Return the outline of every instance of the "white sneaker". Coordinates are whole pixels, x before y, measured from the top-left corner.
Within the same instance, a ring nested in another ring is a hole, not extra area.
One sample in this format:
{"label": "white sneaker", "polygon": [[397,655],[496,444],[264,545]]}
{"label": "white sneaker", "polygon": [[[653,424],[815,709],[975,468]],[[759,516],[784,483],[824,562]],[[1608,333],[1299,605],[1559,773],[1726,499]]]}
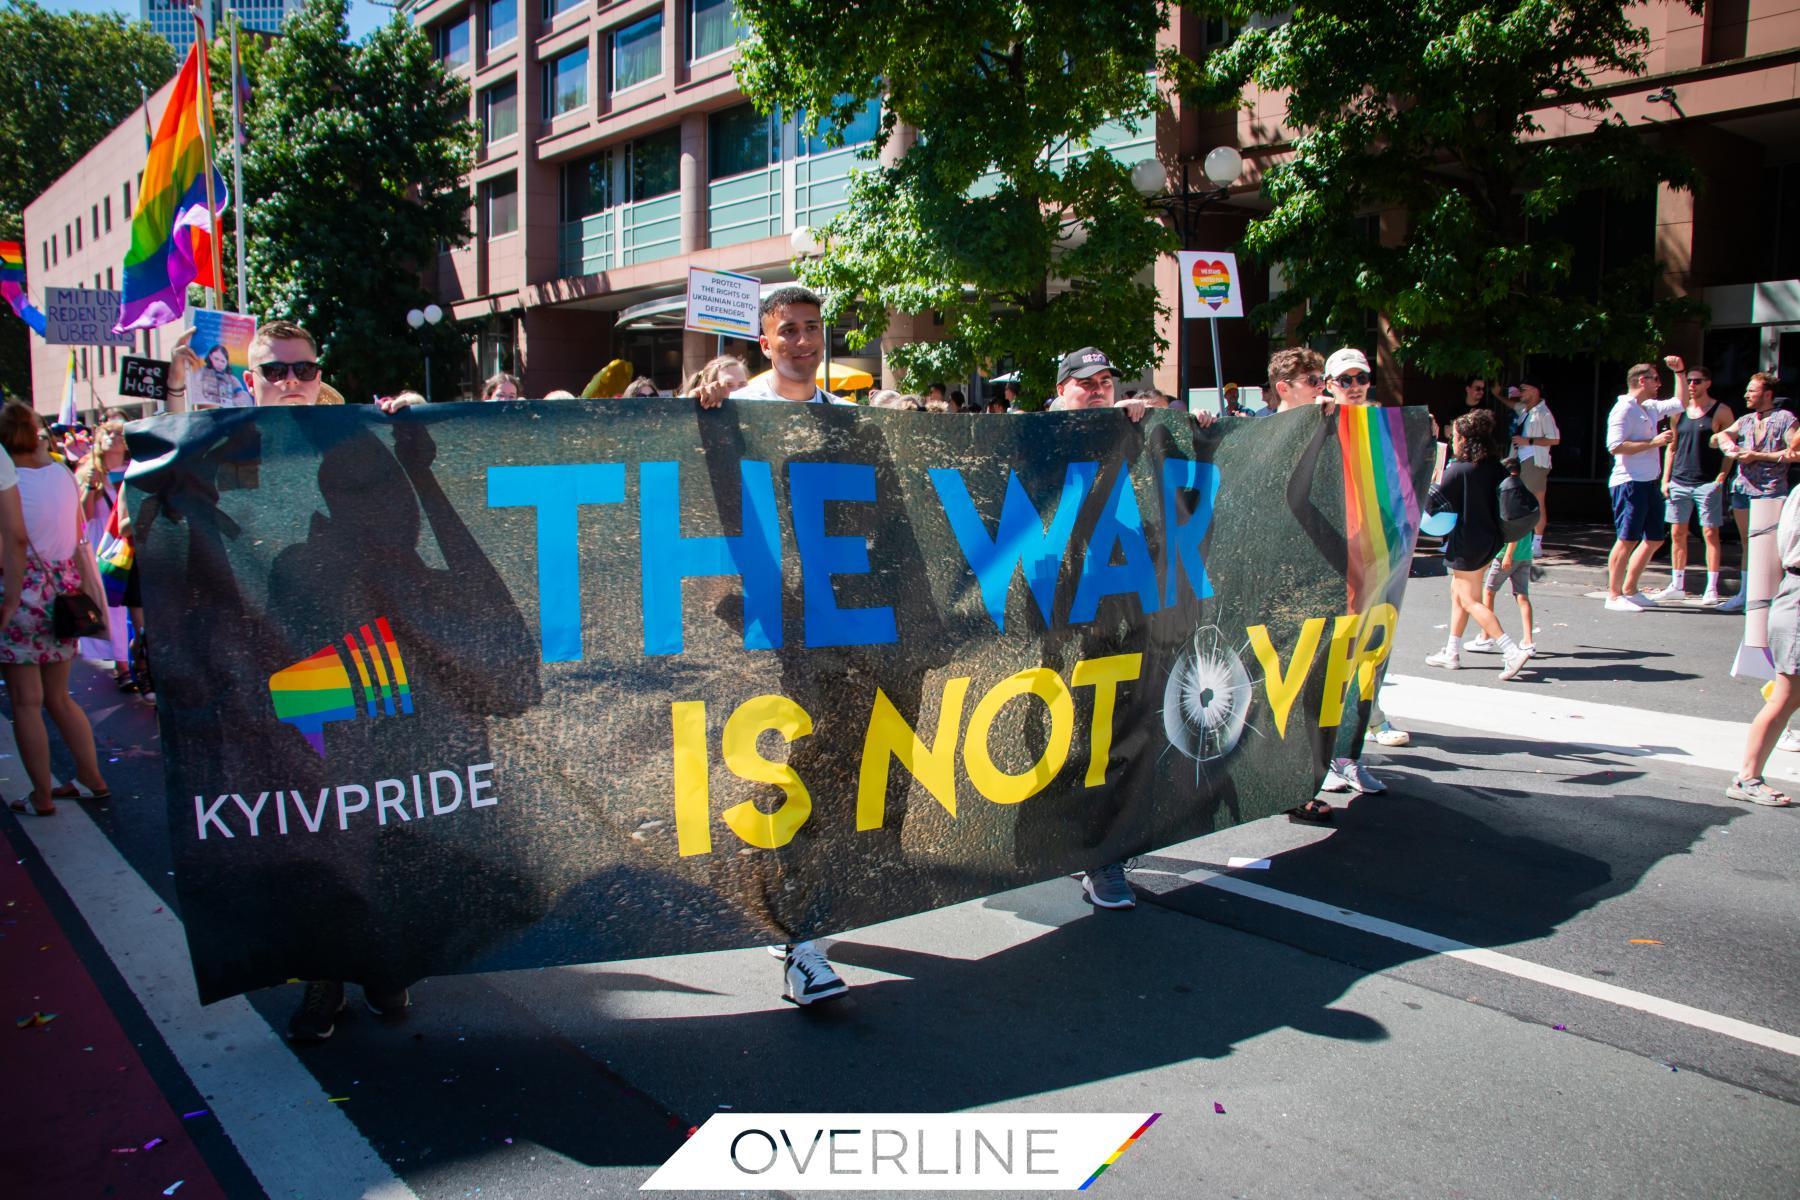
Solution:
{"label": "white sneaker", "polygon": [[1672,582],[1663,588],[1644,596],[1647,601],[1654,603],[1669,600],[1682,600],[1686,598],[1685,587],[1678,588]]}
{"label": "white sneaker", "polygon": [[1605,610],[1611,612],[1638,613],[1643,611],[1643,607],[1622,596],[1618,597],[1609,597],[1604,603]]}
{"label": "white sneaker", "polygon": [[1503,668],[1499,675],[1500,681],[1509,681],[1517,677],[1527,664],[1531,656],[1523,651],[1523,649],[1515,646],[1513,650],[1505,656]]}
{"label": "white sneaker", "polygon": [[1323,791],[1340,793],[1359,790],[1348,772],[1349,759],[1333,759],[1321,785]]}
{"label": "white sneaker", "polygon": [[1535,643],[1521,643],[1518,648],[1528,657],[1535,657],[1537,650]]}
{"label": "white sneaker", "polygon": [[1411,737],[1409,732],[1394,727],[1388,723],[1384,723],[1373,732],[1374,738],[1378,744],[1384,747],[1403,747],[1410,744]]}
{"label": "white sneaker", "polygon": [[1650,608],[1658,606],[1656,599],[1640,590],[1624,597],[1629,602],[1641,608]]}
{"label": "white sneaker", "polygon": [[1495,641],[1484,634],[1480,634],[1475,637],[1464,642],[1463,648],[1473,652],[1494,652],[1498,651],[1498,645]]}
{"label": "white sneaker", "polygon": [[1800,732],[1790,729],[1783,732],[1777,741],[1776,748],[1783,751],[1792,752],[1800,752]]}
{"label": "white sneaker", "polygon": [[801,1006],[838,997],[847,992],[847,985],[831,966],[823,953],[811,940],[789,945],[784,956],[785,998]]}
{"label": "white sneaker", "polygon": [[1730,598],[1723,601],[1718,605],[1718,612],[1735,613],[1743,612],[1745,608],[1745,596],[1741,588],[1740,591]]}
{"label": "white sneaker", "polygon": [[1425,660],[1428,665],[1454,671],[1460,669],[1460,656],[1445,649],[1427,655]]}
{"label": "white sneaker", "polygon": [[1721,598],[1718,592],[1713,590],[1706,590],[1696,603],[1701,606],[1717,606],[1721,603]]}
{"label": "white sneaker", "polygon": [[1340,768],[1352,782],[1356,790],[1368,794],[1380,794],[1388,789],[1357,760],[1343,760]]}

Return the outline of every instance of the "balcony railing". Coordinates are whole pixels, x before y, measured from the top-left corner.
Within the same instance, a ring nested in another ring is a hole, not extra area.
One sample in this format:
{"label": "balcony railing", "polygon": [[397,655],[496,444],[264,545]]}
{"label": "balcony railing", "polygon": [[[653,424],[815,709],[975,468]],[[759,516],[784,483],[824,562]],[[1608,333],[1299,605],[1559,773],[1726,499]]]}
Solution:
{"label": "balcony railing", "polygon": [[596,274],[610,269],[614,264],[614,224],[612,210],[607,210],[578,220],[563,223],[559,257],[559,275],[566,277]]}
{"label": "balcony railing", "polygon": [[721,247],[776,235],[782,233],[782,167],[778,163],[765,169],[723,179],[708,184],[708,219],[709,245]]}

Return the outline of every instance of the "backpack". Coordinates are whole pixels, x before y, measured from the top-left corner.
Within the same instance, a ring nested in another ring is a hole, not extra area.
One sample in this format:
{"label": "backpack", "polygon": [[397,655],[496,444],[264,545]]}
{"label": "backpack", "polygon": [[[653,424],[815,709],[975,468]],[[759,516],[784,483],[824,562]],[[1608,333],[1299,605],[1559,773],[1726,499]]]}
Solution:
{"label": "backpack", "polygon": [[1497,496],[1498,515],[1501,535],[1505,542],[1512,543],[1535,531],[1540,515],[1540,507],[1537,499],[1518,476],[1510,475],[1499,484]]}

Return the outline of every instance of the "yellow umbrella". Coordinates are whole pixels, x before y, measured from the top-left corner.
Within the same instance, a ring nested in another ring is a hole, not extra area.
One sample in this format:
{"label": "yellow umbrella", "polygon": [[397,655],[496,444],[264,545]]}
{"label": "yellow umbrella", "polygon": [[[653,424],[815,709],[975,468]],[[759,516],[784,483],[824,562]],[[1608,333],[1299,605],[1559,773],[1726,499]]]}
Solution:
{"label": "yellow umbrella", "polygon": [[[835,363],[831,365],[828,383],[824,363],[814,372],[817,385],[835,393],[860,390],[872,387],[874,382],[872,375],[866,371],[844,367]],[[762,381],[773,375],[772,369],[755,376],[751,383]]]}

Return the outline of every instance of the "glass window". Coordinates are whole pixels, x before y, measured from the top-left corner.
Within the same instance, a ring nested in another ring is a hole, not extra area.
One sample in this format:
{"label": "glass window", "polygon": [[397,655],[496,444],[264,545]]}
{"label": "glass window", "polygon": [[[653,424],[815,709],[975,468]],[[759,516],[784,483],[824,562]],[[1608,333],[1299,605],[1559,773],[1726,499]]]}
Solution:
{"label": "glass window", "polygon": [[543,0],[543,17],[546,22],[560,14],[577,8],[583,0]]}
{"label": "glass window", "polygon": [[545,64],[544,98],[546,118],[550,118],[586,107],[588,100],[588,75],[589,53],[585,45]]}
{"label": "glass window", "polygon": [[491,238],[515,232],[518,226],[517,178],[511,175],[484,185],[487,220],[487,235]]}
{"label": "glass window", "polygon": [[658,13],[644,20],[617,29],[612,35],[612,92],[619,92],[654,78],[661,73],[662,14]]}
{"label": "glass window", "polygon": [[689,0],[689,59],[696,60],[725,50],[735,45],[743,37],[744,28],[738,19],[735,0]]}
{"label": "glass window", "polygon": [[771,118],[757,112],[753,106],[746,104],[713,114],[708,120],[709,179],[719,179],[767,167],[771,160]]}
{"label": "glass window", "polygon": [[638,140],[631,147],[630,179],[631,201],[640,201],[679,191],[679,128],[672,127],[664,131]]}
{"label": "glass window", "polygon": [[468,64],[471,60],[469,19],[465,17],[455,22],[435,29],[438,55],[445,68],[454,68]]}
{"label": "glass window", "polygon": [[490,51],[513,40],[517,32],[517,0],[489,0],[486,45]]}
{"label": "glass window", "polygon": [[122,198],[122,211],[127,220],[132,213],[131,200],[131,196],[132,184],[128,181],[123,184]]}
{"label": "glass window", "polygon": [[515,81],[509,81],[485,90],[482,94],[482,109],[484,140],[488,145],[518,132],[517,86]]}
{"label": "glass window", "polygon": [[112,211],[110,194],[103,197],[103,211],[106,231],[110,233],[112,226]]}
{"label": "glass window", "polygon": [[565,164],[562,170],[562,220],[566,222],[579,220],[602,212],[611,206],[612,183],[611,178],[613,159],[611,151],[604,151],[590,157]]}
{"label": "glass window", "polygon": [[[837,128],[842,135],[840,146],[854,146],[872,141],[879,130],[880,118],[880,108],[878,100],[872,98],[857,109],[849,122]],[[818,132],[812,137],[805,139],[804,154],[822,154],[833,147],[828,145],[827,136],[833,130],[828,122],[822,121]],[[805,114],[801,113],[798,121],[803,125]]]}

